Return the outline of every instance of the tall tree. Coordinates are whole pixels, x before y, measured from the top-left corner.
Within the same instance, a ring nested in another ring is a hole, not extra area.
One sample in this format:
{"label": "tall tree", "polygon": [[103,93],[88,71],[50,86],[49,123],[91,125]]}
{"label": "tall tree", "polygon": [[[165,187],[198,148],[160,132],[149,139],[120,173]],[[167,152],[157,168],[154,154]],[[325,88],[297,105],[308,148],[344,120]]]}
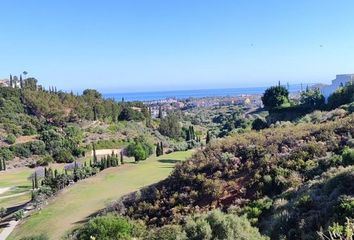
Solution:
{"label": "tall tree", "polygon": [[37,189],[39,185],[38,184],[38,179],[37,172],[35,172],[34,175],[34,185],[35,189]]}
{"label": "tall tree", "polygon": [[28,73],[27,71],[23,71],[23,74],[25,77],[26,80],[28,78],[26,77]]}
{"label": "tall tree", "polygon": [[161,104],[159,107],[158,118],[161,119],[163,118],[163,114],[162,107]]}
{"label": "tall tree", "polygon": [[96,150],[95,143],[92,143],[92,145],[93,151],[92,149],[93,153],[93,160],[94,164],[97,163],[97,159]]}
{"label": "tall tree", "polygon": [[164,143],[160,142],[160,155],[163,155],[164,153],[163,144]]}
{"label": "tall tree", "polygon": [[207,145],[210,141],[211,140],[210,133],[211,132],[207,131],[206,139],[206,143]]}
{"label": "tall tree", "polygon": [[161,152],[160,145],[158,142],[156,145],[156,155],[157,157],[161,155]]}
{"label": "tall tree", "polygon": [[121,150],[120,153],[120,160],[121,164],[124,164],[124,157],[123,150]]}
{"label": "tall tree", "polygon": [[23,89],[23,82],[22,75],[20,75],[20,88]]}
{"label": "tall tree", "polygon": [[13,86],[13,78],[11,74],[10,75],[10,84],[9,82],[11,89]]}
{"label": "tall tree", "polygon": [[273,108],[280,107],[285,104],[288,104],[289,102],[289,94],[288,90],[284,87],[279,85],[280,86],[272,87],[271,87],[267,89],[262,97],[262,101],[264,106],[268,108]]}

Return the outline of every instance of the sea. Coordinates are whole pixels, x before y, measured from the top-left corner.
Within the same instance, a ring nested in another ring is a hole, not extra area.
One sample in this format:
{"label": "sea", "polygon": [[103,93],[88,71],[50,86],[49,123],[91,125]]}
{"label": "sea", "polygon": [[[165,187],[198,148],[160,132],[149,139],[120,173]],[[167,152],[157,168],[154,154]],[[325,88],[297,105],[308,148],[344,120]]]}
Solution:
{"label": "sea", "polygon": [[[146,102],[151,101],[168,99],[172,98],[177,99],[200,98],[207,97],[224,97],[231,96],[254,95],[258,95],[263,94],[268,87],[251,87],[249,88],[237,88],[215,89],[210,89],[188,90],[162,91],[150,92],[138,92],[116,93],[108,93],[104,94],[104,98],[112,98],[120,102],[124,97],[124,101],[141,101]],[[290,93],[294,93],[299,92],[306,87],[299,84],[288,85],[288,89]]]}

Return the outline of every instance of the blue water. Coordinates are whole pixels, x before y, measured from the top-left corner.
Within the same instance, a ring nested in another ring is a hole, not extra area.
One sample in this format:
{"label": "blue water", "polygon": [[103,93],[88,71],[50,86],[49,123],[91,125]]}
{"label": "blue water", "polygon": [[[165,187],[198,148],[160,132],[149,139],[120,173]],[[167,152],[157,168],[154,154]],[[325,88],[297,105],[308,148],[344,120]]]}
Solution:
{"label": "blue water", "polygon": [[[122,93],[112,93],[104,94],[104,97],[108,98],[112,98],[118,101],[120,101],[123,97],[125,101],[147,101],[160,100],[170,98],[182,99],[191,98],[214,97],[230,96],[251,95],[263,94],[268,87],[255,87],[251,88],[239,88],[217,89],[188,90],[165,91],[153,92],[144,92]],[[289,85],[289,92],[297,92],[301,90],[301,84],[294,85]]]}

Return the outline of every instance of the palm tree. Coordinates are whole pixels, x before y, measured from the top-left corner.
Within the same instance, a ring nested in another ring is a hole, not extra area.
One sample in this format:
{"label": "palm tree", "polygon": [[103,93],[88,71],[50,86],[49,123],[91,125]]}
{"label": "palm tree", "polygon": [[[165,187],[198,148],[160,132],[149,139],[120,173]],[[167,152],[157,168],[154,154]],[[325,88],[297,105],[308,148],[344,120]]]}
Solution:
{"label": "palm tree", "polygon": [[26,80],[26,75],[29,73],[27,71],[23,71],[23,74]]}

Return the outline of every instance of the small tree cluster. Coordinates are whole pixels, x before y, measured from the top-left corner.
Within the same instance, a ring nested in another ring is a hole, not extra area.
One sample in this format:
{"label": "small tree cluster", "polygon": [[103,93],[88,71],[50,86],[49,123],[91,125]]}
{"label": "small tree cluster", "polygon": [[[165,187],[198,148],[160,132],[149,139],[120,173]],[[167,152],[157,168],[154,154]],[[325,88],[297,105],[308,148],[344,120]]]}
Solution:
{"label": "small tree cluster", "polygon": [[163,145],[163,143],[161,142],[159,143],[157,143],[156,146],[156,156],[160,156],[164,154]]}
{"label": "small tree cluster", "polygon": [[103,170],[107,168],[113,167],[117,167],[119,165],[119,161],[118,156],[117,154],[114,154],[113,150],[111,155],[104,156],[101,160],[100,165],[100,169]]}

